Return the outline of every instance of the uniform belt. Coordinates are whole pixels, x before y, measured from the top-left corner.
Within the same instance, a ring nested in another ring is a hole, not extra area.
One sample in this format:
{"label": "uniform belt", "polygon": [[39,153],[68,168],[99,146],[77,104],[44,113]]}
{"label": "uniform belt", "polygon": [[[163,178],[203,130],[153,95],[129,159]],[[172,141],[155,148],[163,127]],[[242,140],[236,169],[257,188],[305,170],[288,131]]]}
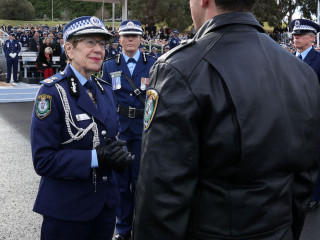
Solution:
{"label": "uniform belt", "polygon": [[119,105],[118,105],[118,110],[119,114],[126,116],[130,118],[143,118],[144,113],[144,109],[140,109],[129,107],[131,106],[127,107]]}

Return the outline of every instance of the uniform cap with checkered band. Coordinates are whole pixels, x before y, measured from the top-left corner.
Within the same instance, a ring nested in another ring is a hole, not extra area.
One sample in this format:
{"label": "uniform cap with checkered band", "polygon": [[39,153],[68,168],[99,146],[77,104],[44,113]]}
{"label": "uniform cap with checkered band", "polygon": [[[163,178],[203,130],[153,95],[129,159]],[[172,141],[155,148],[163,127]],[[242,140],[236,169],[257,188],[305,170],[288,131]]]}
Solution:
{"label": "uniform cap with checkered band", "polygon": [[70,37],[74,35],[95,34],[103,34],[107,36],[108,38],[112,36],[109,32],[105,27],[104,23],[98,18],[93,16],[84,16],[75,19],[71,21],[64,27],[63,32],[64,41],[67,41]]}
{"label": "uniform cap with checkered band", "polygon": [[143,31],[141,26],[141,22],[136,20],[125,20],[127,21],[122,21],[120,24],[119,31],[119,35],[142,35]]}
{"label": "uniform cap with checkered band", "polygon": [[296,19],[291,22],[291,26],[293,29],[292,35],[293,34],[297,34],[295,35],[304,34],[310,32],[312,32],[316,34],[320,31],[320,26],[312,21],[307,19]]}

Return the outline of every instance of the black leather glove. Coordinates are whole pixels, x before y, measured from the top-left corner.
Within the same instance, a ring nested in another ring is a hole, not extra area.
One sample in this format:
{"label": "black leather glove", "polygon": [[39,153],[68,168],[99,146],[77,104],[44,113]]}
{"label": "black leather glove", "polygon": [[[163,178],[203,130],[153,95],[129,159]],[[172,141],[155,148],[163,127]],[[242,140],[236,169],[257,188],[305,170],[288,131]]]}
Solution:
{"label": "black leather glove", "polygon": [[125,168],[126,167],[131,164],[134,160],[135,156],[132,156],[130,152],[128,152],[125,146],[125,142],[117,140],[112,142],[107,142],[106,145],[96,147],[99,167],[103,167],[106,166],[110,167],[117,172],[123,172]]}

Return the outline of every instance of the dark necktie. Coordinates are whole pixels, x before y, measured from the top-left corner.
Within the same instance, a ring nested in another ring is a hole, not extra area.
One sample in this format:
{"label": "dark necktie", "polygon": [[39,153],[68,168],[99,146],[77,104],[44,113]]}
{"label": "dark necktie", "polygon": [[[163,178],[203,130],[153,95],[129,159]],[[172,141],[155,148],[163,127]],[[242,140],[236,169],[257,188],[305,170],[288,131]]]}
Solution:
{"label": "dark necktie", "polygon": [[299,53],[298,58],[302,60],[302,55],[300,54]]}
{"label": "dark necktie", "polygon": [[92,99],[95,104],[96,102],[96,90],[94,84],[92,80],[88,80],[84,85],[85,88],[86,86],[89,95],[91,99]]}
{"label": "dark necktie", "polygon": [[127,64],[131,62],[132,63],[136,63],[136,60],[133,58],[129,58],[127,62]]}

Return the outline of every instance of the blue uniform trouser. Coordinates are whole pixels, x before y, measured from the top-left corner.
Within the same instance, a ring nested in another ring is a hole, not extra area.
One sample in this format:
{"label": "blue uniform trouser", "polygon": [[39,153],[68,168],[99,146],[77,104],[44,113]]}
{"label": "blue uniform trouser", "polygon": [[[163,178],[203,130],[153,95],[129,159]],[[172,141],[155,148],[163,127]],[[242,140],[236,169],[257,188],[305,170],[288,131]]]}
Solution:
{"label": "blue uniform trouser", "polygon": [[125,133],[121,133],[120,138],[125,141],[129,152],[136,156],[134,162],[131,166],[127,167],[123,173],[117,173],[118,184],[120,195],[120,202],[117,214],[116,232],[124,236],[130,236],[131,234],[133,217],[134,205],[136,186],[140,166],[141,146],[141,135],[133,134],[128,129]]}
{"label": "blue uniform trouser", "polygon": [[18,59],[14,59],[9,57],[6,58],[7,66],[7,80],[5,81],[10,82],[11,78],[11,74],[12,68],[13,66],[13,78],[15,82],[17,81],[17,77],[18,63]]}
{"label": "blue uniform trouser", "polygon": [[114,232],[116,213],[116,209],[110,209],[106,204],[99,215],[93,219],[88,221],[67,221],[55,219],[50,217],[44,216],[41,231],[41,240],[111,240]]}

